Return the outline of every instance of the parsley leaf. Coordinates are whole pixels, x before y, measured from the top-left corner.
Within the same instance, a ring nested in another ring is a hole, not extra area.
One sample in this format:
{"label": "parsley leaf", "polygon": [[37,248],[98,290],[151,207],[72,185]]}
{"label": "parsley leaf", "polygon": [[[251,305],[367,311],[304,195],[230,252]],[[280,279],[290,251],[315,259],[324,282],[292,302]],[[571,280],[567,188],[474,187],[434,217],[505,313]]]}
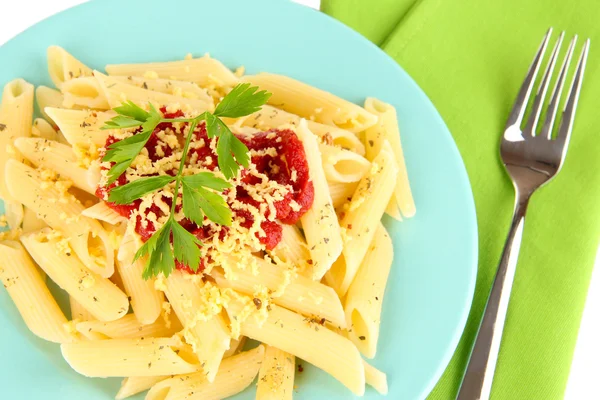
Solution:
{"label": "parsley leaf", "polygon": [[266,103],[271,96],[271,93],[264,91],[257,91],[259,87],[251,87],[250,83],[238,84],[231,92],[224,97],[215,110],[214,115],[218,117],[223,117],[236,118],[249,115],[260,110],[262,106]]}
{"label": "parsley leaf", "polygon": [[143,257],[149,256],[146,267],[143,273],[143,278],[148,279],[160,273],[160,266],[153,257],[153,256],[158,253],[157,249],[162,245],[163,237],[170,238],[171,226],[172,222],[169,220],[165,225],[153,234],[135,254],[134,261],[135,261]]}
{"label": "parsley leaf", "polygon": [[185,180],[182,182],[183,190],[183,207],[184,215],[200,227],[202,227],[204,220],[204,216],[198,196],[199,196],[191,186],[187,184]]}
{"label": "parsley leaf", "polygon": [[122,186],[119,186],[112,189],[109,194],[108,201],[117,204],[128,204],[150,193],[162,188],[176,179],[175,177],[166,175],[167,176],[155,176],[139,179]]}
{"label": "parsley leaf", "polygon": [[239,168],[238,162],[246,167],[249,166],[250,159],[248,153],[248,149],[238,138],[234,136],[232,132],[228,130],[226,133],[220,136],[217,146],[218,162],[220,170],[226,178],[231,179],[237,175]]}
{"label": "parsley leaf", "polygon": [[113,109],[120,115],[129,117],[142,123],[148,120],[156,111],[151,105],[151,112],[146,111],[131,101],[127,101],[120,106]]}
{"label": "parsley leaf", "polygon": [[220,178],[217,178],[213,173],[207,172],[201,172],[194,175],[187,176],[183,177],[183,183],[195,189],[201,187],[205,187],[219,191],[223,191],[224,190],[232,187],[232,185],[226,181]]}
{"label": "parsley leaf", "polygon": [[198,270],[200,262],[200,250],[199,248],[202,244],[198,238],[188,231],[178,223],[174,223],[172,227],[173,247],[175,258],[177,260],[183,264],[188,266],[195,272]]}
{"label": "parsley leaf", "polygon": [[140,126],[144,122],[123,116],[119,115],[114,117],[110,120],[105,122],[105,125],[100,130],[120,129],[131,128]]}

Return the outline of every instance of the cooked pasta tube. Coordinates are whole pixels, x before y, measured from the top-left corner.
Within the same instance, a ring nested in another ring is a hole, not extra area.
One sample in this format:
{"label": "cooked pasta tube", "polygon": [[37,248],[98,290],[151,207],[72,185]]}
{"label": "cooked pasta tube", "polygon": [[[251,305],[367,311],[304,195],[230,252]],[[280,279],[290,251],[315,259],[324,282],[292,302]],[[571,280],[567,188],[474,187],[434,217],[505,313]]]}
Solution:
{"label": "cooked pasta tube", "polygon": [[22,200],[23,204],[35,212],[51,227],[64,233],[68,240],[69,245],[87,267],[104,277],[110,277],[114,272],[114,253],[108,235],[98,221],[81,216],[84,206],[70,194],[62,190],[68,187],[68,182],[60,181],[52,182],[43,180],[41,173],[21,163],[10,159],[6,171],[6,179],[7,187],[13,196]]}
{"label": "cooked pasta tube", "polygon": [[32,257],[36,262],[56,284],[64,290],[93,315],[97,319],[103,321],[113,321],[125,316],[129,308],[127,296],[107,278],[103,278],[86,267],[70,249],[67,241],[59,233],[47,228],[37,233],[32,233],[21,237],[21,241]]}
{"label": "cooked pasta tube", "polygon": [[116,339],[89,341],[82,341],[61,346],[62,355],[69,365],[79,374],[89,377],[158,376],[192,373],[200,370],[201,366],[192,350],[178,338],[154,338]]}
{"label": "cooked pasta tube", "polygon": [[348,326],[352,327],[349,331],[348,336],[366,358],[373,358],[376,354],[380,328],[382,303],[389,274],[392,264],[394,251],[391,238],[381,223],[380,223],[365,256],[353,281],[347,293],[344,305]]}
{"label": "cooked pasta tube", "polygon": [[309,317],[319,320],[323,318],[328,322],[337,327],[346,327],[346,322],[340,300],[333,289],[316,281],[299,275],[295,275],[293,271],[287,270],[278,265],[272,264],[256,257],[254,261],[258,264],[256,269],[258,273],[254,274],[251,268],[239,268],[236,262],[229,262],[226,271],[230,276],[228,280],[225,274],[218,269],[211,270],[211,275],[215,280],[218,286],[224,288],[231,288],[245,294],[251,295],[256,291],[256,287],[265,287],[272,295],[272,301],[277,304]]}
{"label": "cooked pasta tube", "polygon": [[62,84],[60,88],[63,95],[63,106],[66,108],[81,108],[101,110],[108,110],[110,107],[105,94],[97,80],[92,76],[72,79]]}
{"label": "cooked pasta tube", "polygon": [[156,337],[171,337],[181,330],[182,326],[177,319],[173,317],[159,318],[152,324],[143,324],[138,321],[135,315],[129,314],[124,317],[115,321],[105,322],[92,320],[81,322],[76,324],[76,330],[89,339],[94,340],[121,339],[145,338]]}
{"label": "cooked pasta tube", "polygon": [[371,169],[360,182],[356,191],[344,214],[340,224],[344,230],[344,247],[343,254],[328,273],[326,277],[330,286],[334,287],[340,296],[344,296],[355,276],[362,261],[366,254],[378,226],[393,193],[397,174],[397,167],[390,146],[386,143],[377,157],[373,160]]}
{"label": "cooked pasta tube", "polygon": [[207,55],[200,58],[176,61],[133,64],[107,65],[106,70],[109,75],[156,77],[154,78],[172,79],[182,81],[193,82],[203,87],[214,85],[225,87],[233,87],[238,83],[239,79],[230,70],[217,60]]}
{"label": "cooked pasta tube", "polygon": [[261,325],[253,315],[246,318],[241,317],[246,309],[254,306],[252,300],[248,297],[243,300],[232,300],[227,307],[230,319],[240,324],[240,334],[294,355],[312,364],[328,373],[342,383],[356,395],[360,396],[364,394],[365,386],[365,380],[364,367],[359,352],[350,340],[298,314],[276,305],[271,305],[271,309],[266,320]]}
{"label": "cooked pasta tube", "polygon": [[198,373],[181,376],[176,376],[160,382],[153,387],[146,396],[146,400],[177,400],[181,399],[194,400],[219,400],[227,398],[241,392],[251,385],[258,372],[264,357],[264,345],[239,354],[223,361],[215,378],[214,382],[208,382],[203,373]]}
{"label": "cooked pasta tube", "polygon": [[27,137],[31,136],[31,132],[33,111],[33,106],[34,86],[21,79],[17,79],[8,83],[4,88],[0,105],[0,198],[10,201],[19,202],[15,197],[10,194],[7,188],[6,180],[4,179],[7,162],[13,160],[23,161],[23,157],[16,149],[13,144],[15,139],[22,137]]}
{"label": "cooked pasta tube", "polygon": [[377,123],[377,117],[359,106],[322,90],[285,76],[267,73],[261,73],[256,75],[242,77],[242,80],[257,86],[262,90],[266,90],[272,93],[269,104],[298,115],[301,117],[328,125],[332,125],[356,133],[361,132]]}
{"label": "cooked pasta tube", "polygon": [[57,343],[68,343],[77,340],[76,336],[68,332],[64,327],[68,321],[48,289],[43,279],[31,258],[20,243],[13,241],[0,241],[0,279],[17,308],[29,330],[37,336],[45,340]]}
{"label": "cooked pasta tube", "polygon": [[325,144],[320,144],[319,148],[322,158],[323,168],[328,182],[352,183],[360,181],[369,169],[371,164],[368,160],[354,152],[337,147]]}
{"label": "cooked pasta tube", "polygon": [[260,368],[258,377],[256,399],[259,400],[292,400],[293,395],[295,368],[295,357],[291,354],[285,352],[271,346],[267,346],[264,359]]}
{"label": "cooked pasta tube", "polygon": [[78,165],[77,158],[71,147],[54,141],[40,138],[18,138],[14,143],[15,147],[36,167],[55,171],[63,178],[71,180],[75,186],[90,194],[94,194],[96,190],[96,186],[90,184],[90,182],[88,170]]}
{"label": "cooked pasta tube", "polygon": [[47,51],[48,65],[48,70],[50,77],[55,85],[60,88],[64,83],[73,79],[92,75],[92,70],[61,47],[57,46],[50,46]]}

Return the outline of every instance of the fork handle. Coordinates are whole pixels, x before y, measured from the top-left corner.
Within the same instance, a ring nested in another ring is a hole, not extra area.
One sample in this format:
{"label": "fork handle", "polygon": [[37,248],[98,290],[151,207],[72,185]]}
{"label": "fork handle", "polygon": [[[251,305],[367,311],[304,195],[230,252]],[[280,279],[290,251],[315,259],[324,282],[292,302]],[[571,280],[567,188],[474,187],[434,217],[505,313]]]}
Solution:
{"label": "fork handle", "polygon": [[510,230],[504,248],[500,262],[488,300],[478,333],[458,395],[456,400],[485,400],[489,399],[505,321],[507,313],[510,295],[512,289],[521,242],[526,212],[530,197],[517,194],[517,200]]}

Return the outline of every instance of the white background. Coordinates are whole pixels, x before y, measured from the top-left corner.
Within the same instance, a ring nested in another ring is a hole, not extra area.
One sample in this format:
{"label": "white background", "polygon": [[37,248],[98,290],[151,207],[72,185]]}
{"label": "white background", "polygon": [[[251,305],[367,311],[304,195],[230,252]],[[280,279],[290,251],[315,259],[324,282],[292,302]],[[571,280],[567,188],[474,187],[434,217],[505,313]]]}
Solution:
{"label": "white background", "polygon": [[[600,398],[595,383],[600,377],[600,369],[597,362],[600,356],[600,275],[597,267],[592,282],[577,346],[565,399],[572,400],[583,400]],[[14,1],[0,0],[0,15],[2,22],[0,26],[0,45],[12,37],[45,18],[72,6],[85,2],[87,0],[24,0]],[[321,0],[293,0],[299,3],[317,8]]]}

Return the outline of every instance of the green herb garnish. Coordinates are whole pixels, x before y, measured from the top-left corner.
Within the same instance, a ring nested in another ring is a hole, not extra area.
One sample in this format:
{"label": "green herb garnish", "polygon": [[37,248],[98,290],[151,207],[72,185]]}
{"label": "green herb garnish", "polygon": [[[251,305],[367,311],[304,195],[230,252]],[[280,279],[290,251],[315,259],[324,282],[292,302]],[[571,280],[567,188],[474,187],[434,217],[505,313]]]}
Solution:
{"label": "green herb garnish", "polygon": [[217,153],[219,169],[227,179],[233,179],[237,174],[241,165],[248,168],[250,160],[248,148],[234,135],[220,117],[236,118],[248,115],[260,110],[272,94],[247,84],[239,84],[222,100],[213,113],[206,112],[194,118],[183,118],[167,119],[151,104],[148,112],[130,101],[113,109],[118,115],[106,122],[102,129],[119,129],[140,128],[140,132],[126,139],[110,144],[102,161],[115,163],[108,172],[108,184],[115,182],[130,166],[133,161],[142,150],[159,124],[181,122],[190,124],[177,174],[173,176],[163,175],[142,178],[110,190],[108,201],[117,204],[129,204],[174,182],[175,186],[169,218],[136,253],[135,260],[147,256],[148,262],[143,274],[144,280],[162,273],[167,276],[174,270],[176,261],[189,266],[195,272],[200,266],[200,240],[184,228],[175,218],[177,200],[181,189],[183,211],[186,218],[201,226],[205,217],[218,224],[228,226],[232,224],[232,213],[228,205],[219,193],[232,186],[226,180],[219,178],[211,172],[204,172],[194,175],[183,176],[188,151],[195,129],[201,122],[205,122],[208,138],[217,138]]}

